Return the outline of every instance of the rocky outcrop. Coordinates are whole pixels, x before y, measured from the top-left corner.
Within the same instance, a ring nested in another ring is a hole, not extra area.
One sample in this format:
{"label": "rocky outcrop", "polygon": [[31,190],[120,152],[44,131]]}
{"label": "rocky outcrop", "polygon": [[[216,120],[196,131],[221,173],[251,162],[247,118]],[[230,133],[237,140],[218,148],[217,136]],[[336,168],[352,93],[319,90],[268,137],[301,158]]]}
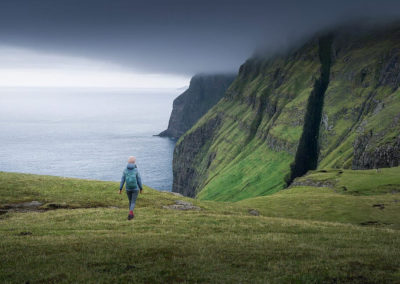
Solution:
{"label": "rocky outcrop", "polygon": [[352,169],[365,169],[378,168],[395,167],[400,165],[400,135],[394,138],[392,143],[387,143],[375,147],[376,143],[377,142],[373,141],[380,137],[375,137],[371,131],[370,133],[357,137],[353,144],[354,150],[354,155],[352,165]]}
{"label": "rocky outcrop", "polygon": [[386,85],[391,86],[395,91],[400,85],[400,59],[399,61],[400,53],[400,49],[398,48],[394,48],[388,52],[385,56],[379,76],[379,84],[382,85]]}
{"label": "rocky outcrop", "polygon": [[163,209],[181,210],[185,211],[189,210],[193,210],[197,211],[201,210],[201,208],[197,206],[195,206],[191,203],[186,201],[178,200],[177,201],[176,199],[175,204],[167,205],[162,206]]}
{"label": "rocky outcrop", "polygon": [[188,130],[209,110],[222,98],[227,89],[233,81],[236,76],[232,74],[222,75],[208,75],[200,74],[194,76],[191,80],[189,88],[174,100],[173,107],[169,122],[168,129],[160,133],[159,136],[178,138]]}
{"label": "rocky outcrop", "polygon": [[323,187],[332,188],[336,185],[334,181],[328,180],[316,180],[304,178],[296,178],[290,185],[290,187],[304,186],[319,187]]}

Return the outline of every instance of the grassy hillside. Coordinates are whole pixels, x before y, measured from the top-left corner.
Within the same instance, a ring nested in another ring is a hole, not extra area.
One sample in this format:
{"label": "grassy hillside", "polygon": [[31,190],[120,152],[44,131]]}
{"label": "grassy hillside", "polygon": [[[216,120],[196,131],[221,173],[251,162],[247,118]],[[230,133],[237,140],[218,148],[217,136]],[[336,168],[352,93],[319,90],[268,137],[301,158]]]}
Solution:
{"label": "grassy hillside", "polygon": [[[331,36],[314,38],[296,50],[269,58],[258,57],[250,59],[242,65],[238,75],[223,99],[177,142],[174,154],[174,190],[204,200],[235,201],[274,193],[284,188],[290,176],[296,177],[310,169],[335,168],[358,169],[379,168],[400,165],[400,83],[399,79],[400,69],[398,62],[400,55],[400,28],[396,27],[362,33],[350,33],[346,31],[334,31]],[[308,157],[312,157],[313,161],[304,161]]]}
{"label": "grassy hillside", "polygon": [[[400,281],[400,201],[400,167],[379,171],[317,171],[295,181],[299,185],[269,196],[254,198],[234,203],[195,200],[156,191],[146,187],[143,194],[138,197],[136,217],[133,221],[127,221],[127,203],[125,195],[118,195],[118,183],[10,173],[0,173],[0,207],[5,213],[10,204],[35,200],[44,203],[39,209],[64,208],[52,210],[20,212],[10,212],[0,215],[0,282],[20,283],[28,281],[32,283],[70,282],[93,283],[128,282],[137,283],[161,282],[168,283],[185,282],[200,283],[249,282],[253,283],[318,282],[382,283]],[[200,211],[180,211],[161,208],[172,203],[176,200],[187,200],[200,207]],[[249,215],[249,209],[257,209],[259,216]],[[384,204],[384,209],[373,205]]]}
{"label": "grassy hillside", "polygon": [[[238,76],[227,92],[226,96],[213,108],[190,130],[177,142],[174,154],[174,189],[189,188],[202,200],[211,200],[234,201],[246,198],[273,193],[283,188],[285,184],[284,178],[291,163],[296,149],[297,142],[302,132],[302,123],[306,108],[308,96],[312,89],[314,77],[318,75],[320,66],[318,58],[318,48],[314,43],[304,46],[299,52],[287,57],[279,57],[266,61],[259,59],[250,60],[243,65]],[[216,126],[208,124],[216,119],[221,122]],[[215,129],[211,134],[207,129],[211,127]],[[199,137],[206,134],[204,141]],[[194,153],[193,148],[201,148]],[[198,144],[199,139],[205,143]]]}
{"label": "grassy hillside", "polygon": [[238,202],[237,204],[257,209],[263,216],[293,218],[298,219],[348,223],[365,226],[378,226],[384,228],[400,229],[400,167],[379,170],[323,170],[311,172],[303,177],[296,179],[291,187],[272,195],[248,199]]}

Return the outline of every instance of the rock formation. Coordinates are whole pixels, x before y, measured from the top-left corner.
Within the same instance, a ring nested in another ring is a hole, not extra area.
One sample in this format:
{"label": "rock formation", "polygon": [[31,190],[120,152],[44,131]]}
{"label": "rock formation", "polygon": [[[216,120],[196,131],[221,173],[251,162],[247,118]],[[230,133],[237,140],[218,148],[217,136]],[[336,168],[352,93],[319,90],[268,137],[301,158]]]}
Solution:
{"label": "rock formation", "polygon": [[169,122],[168,129],[160,133],[159,136],[163,136],[175,138],[178,138],[188,130],[208,111],[222,98],[227,89],[234,80],[235,76],[231,74],[221,75],[208,75],[200,74],[194,76],[191,80],[189,88],[174,100],[173,107]]}

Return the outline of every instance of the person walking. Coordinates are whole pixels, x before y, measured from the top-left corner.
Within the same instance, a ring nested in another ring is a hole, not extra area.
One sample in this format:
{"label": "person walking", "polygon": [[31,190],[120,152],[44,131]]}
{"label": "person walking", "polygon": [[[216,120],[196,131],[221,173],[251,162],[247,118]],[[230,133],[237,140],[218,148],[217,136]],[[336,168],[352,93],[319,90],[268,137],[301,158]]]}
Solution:
{"label": "person walking", "polygon": [[136,165],[136,159],[133,155],[128,158],[128,163],[126,168],[123,172],[120,185],[119,194],[121,194],[124,184],[126,183],[125,187],[126,191],[129,201],[129,211],[128,220],[132,220],[134,217],[134,213],[133,211],[135,207],[136,200],[138,196],[139,192],[142,193],[143,189],[140,175]]}

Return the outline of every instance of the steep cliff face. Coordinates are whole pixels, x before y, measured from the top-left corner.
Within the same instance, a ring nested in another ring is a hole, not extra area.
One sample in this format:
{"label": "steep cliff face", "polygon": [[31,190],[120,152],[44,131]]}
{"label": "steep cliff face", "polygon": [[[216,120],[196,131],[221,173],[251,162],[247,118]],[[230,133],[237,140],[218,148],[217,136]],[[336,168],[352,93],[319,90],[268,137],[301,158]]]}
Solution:
{"label": "steep cliff face", "polygon": [[304,175],[309,170],[315,170],[318,164],[319,150],[319,139],[316,139],[319,135],[325,93],[329,84],[330,72],[331,65],[332,41],[333,36],[329,34],[319,38],[319,43],[318,47],[319,53],[319,57],[321,64],[319,79],[315,80],[313,90],[312,90],[307,102],[307,109],[305,115],[302,134],[300,138],[296,152],[295,159],[291,167],[290,175],[286,181],[288,186],[296,177]]}
{"label": "steep cliff face", "polygon": [[[192,165],[197,162],[192,159],[195,157],[201,160],[202,156],[198,153],[207,151],[207,146],[211,145],[213,141],[209,138],[214,136],[214,132],[216,132],[221,121],[220,117],[216,116],[211,119],[207,120],[207,122],[198,127],[192,132],[185,136],[186,143],[180,143],[175,149],[176,156],[179,156],[179,159],[173,159],[173,166],[174,169],[173,174],[174,186],[175,192],[179,192],[185,196],[194,197],[198,183],[202,178],[194,168],[195,167],[186,167],[190,164]],[[213,153],[210,154],[209,160],[212,160]]]}
{"label": "steep cliff face", "polygon": [[178,138],[188,130],[212,107],[222,98],[225,92],[236,76],[232,74],[208,75],[200,74],[194,76],[191,80],[189,88],[174,100],[173,107],[169,122],[168,129],[160,133],[159,136],[164,136]]}
{"label": "steep cliff face", "polygon": [[[315,79],[319,76],[320,66],[317,39],[288,56],[282,56],[267,60],[257,58],[248,60],[240,69],[237,77],[222,100],[215,106],[192,128],[178,141],[174,153],[174,177],[173,190],[196,196],[203,199],[226,200],[238,200],[251,196],[256,196],[274,192],[285,186],[284,178],[287,173],[296,151],[298,141],[301,134],[308,97],[313,88]],[[204,142],[195,146],[190,142],[196,139],[187,139],[193,136],[197,129],[202,128],[217,117],[220,122],[213,131],[211,135],[196,140]],[[195,147],[199,150],[193,154],[180,150]]]}
{"label": "steep cliff face", "polygon": [[178,141],[174,155],[174,181],[173,190],[202,199],[225,200],[238,200],[250,197],[269,194],[282,189],[296,177],[313,168],[352,168],[361,169],[399,165],[400,103],[400,27],[354,34],[338,31],[316,37],[289,54],[270,58],[252,58],[240,67],[238,76],[227,91],[225,96]]}

